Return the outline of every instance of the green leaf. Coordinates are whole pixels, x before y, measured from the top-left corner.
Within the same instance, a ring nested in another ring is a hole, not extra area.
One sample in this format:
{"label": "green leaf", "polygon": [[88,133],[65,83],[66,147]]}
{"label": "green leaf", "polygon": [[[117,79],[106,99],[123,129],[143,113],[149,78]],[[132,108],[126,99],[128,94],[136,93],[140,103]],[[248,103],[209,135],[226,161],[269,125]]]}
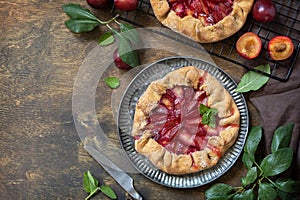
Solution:
{"label": "green leaf", "polygon": [[94,29],[99,23],[97,21],[91,20],[84,20],[70,19],[65,22],[66,27],[72,31],[72,32],[77,33],[81,33],[90,31]]}
{"label": "green leaf", "polygon": [[241,180],[242,180],[242,185],[245,186],[246,186],[252,183],[256,180],[257,176],[257,169],[256,167],[252,167],[247,173],[245,178],[244,176]]}
{"label": "green leaf", "polygon": [[88,20],[92,20],[96,21],[98,20],[96,16],[94,15],[87,9],[82,8],[80,5],[76,4],[67,4],[62,6],[63,10],[71,19]]}
{"label": "green leaf", "polygon": [[202,124],[206,124],[211,127],[215,128],[216,126],[216,117],[215,117],[218,111],[214,108],[210,108],[204,105],[205,104],[200,104],[199,109],[199,111],[202,116]]}
{"label": "green leaf", "polygon": [[275,190],[273,185],[269,183],[261,183],[259,184],[258,195],[258,199],[261,200],[275,200],[277,196],[277,194],[276,190]]}
{"label": "green leaf", "polygon": [[299,193],[300,191],[299,192],[300,186],[300,181],[296,181],[291,179],[280,179],[282,178],[275,180],[276,187],[280,190],[284,192],[293,193]]}
{"label": "green leaf", "polygon": [[91,173],[89,172],[91,171],[88,171],[84,173],[84,177],[83,181],[84,189],[87,193],[92,193],[96,190],[98,189],[98,185],[99,183],[97,179],[93,177]]}
{"label": "green leaf", "polygon": [[111,30],[114,32],[118,39],[119,40],[118,47],[119,57],[120,55],[121,60],[127,64],[132,67],[135,67],[139,65],[139,61],[138,54],[132,49],[131,42],[125,37],[117,31],[113,29]]}
{"label": "green leaf", "polygon": [[284,192],[280,190],[278,190],[277,193],[281,200],[299,200],[299,193],[290,193]]}
{"label": "green leaf", "polygon": [[[253,71],[248,71],[250,72],[245,73],[242,78],[236,89],[236,92],[247,92],[253,90],[257,90],[263,86],[264,84],[268,82],[269,78],[269,77],[257,72]],[[270,65],[268,64],[266,65],[261,65],[254,68],[254,69],[262,71],[268,74],[270,74]]]}
{"label": "green leaf", "polygon": [[272,139],[271,148],[272,152],[274,152],[281,148],[286,147],[288,147],[290,142],[291,137],[294,124],[292,123],[289,124],[285,126],[281,126],[275,130],[274,135]]}
{"label": "green leaf", "polygon": [[103,34],[100,38],[98,42],[99,45],[102,46],[106,46],[112,44],[115,40],[115,39],[112,33],[111,32],[107,32]]}
{"label": "green leaf", "polygon": [[113,199],[117,199],[117,195],[115,193],[112,189],[111,187],[103,185],[101,185],[99,189],[100,189],[100,191],[110,198]]}
{"label": "green leaf", "polygon": [[266,156],[262,161],[260,167],[262,169],[264,176],[269,177],[267,176],[272,176],[277,175],[283,172],[289,168],[292,162],[293,158],[293,152],[291,148],[281,148],[275,152]]}
{"label": "green leaf", "polygon": [[137,53],[132,49],[131,44],[128,39],[122,36],[121,37],[119,33],[118,35],[119,41],[118,49],[120,57],[125,63],[132,67],[135,67],[139,65],[139,61]]}
{"label": "green leaf", "polygon": [[140,42],[139,35],[138,37],[138,32],[136,30],[132,25],[123,23],[120,23],[120,29],[122,36],[126,38],[132,43],[136,44]]}
{"label": "green leaf", "polygon": [[249,152],[248,154],[245,150],[243,153],[242,160],[244,164],[248,170],[253,166],[253,161],[250,157]]}
{"label": "green leaf", "polygon": [[113,89],[117,88],[120,84],[120,80],[116,77],[108,77],[104,79],[104,81],[107,85],[108,86]]}
{"label": "green leaf", "polygon": [[233,198],[233,200],[253,200],[255,199],[255,195],[253,189],[249,189],[239,194],[236,194]]}
{"label": "green leaf", "polygon": [[253,161],[255,160],[255,156],[254,156],[260,141],[261,141],[262,135],[262,127],[260,126],[253,126],[250,130],[249,134],[248,136],[244,147],[244,151],[248,153],[248,157]]}
{"label": "green leaf", "polygon": [[210,108],[204,105],[205,104],[200,104],[199,111],[201,115],[202,115],[208,112],[212,112],[214,115],[217,114],[217,109],[213,108]]}
{"label": "green leaf", "polygon": [[210,199],[214,199],[224,197],[229,195],[234,191],[234,187],[231,186],[223,183],[218,183],[214,185],[207,190],[206,189],[205,194],[206,198]]}

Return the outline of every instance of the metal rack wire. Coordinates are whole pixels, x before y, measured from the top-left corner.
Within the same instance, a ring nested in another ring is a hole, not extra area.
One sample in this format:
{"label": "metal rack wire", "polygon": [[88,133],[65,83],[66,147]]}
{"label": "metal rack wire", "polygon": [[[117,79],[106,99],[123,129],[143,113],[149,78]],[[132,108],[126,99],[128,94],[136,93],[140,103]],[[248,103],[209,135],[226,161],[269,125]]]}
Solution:
{"label": "metal rack wire", "polygon": [[[277,11],[275,19],[269,23],[264,24],[254,21],[250,13],[245,24],[241,30],[234,35],[224,40],[218,42],[206,44],[202,44],[206,51],[212,55],[217,56],[225,60],[229,61],[245,68],[248,70],[254,70],[253,67],[262,64],[270,64],[271,68],[271,74],[267,74],[263,72],[257,71],[281,82],[289,81],[288,80],[291,74],[300,50],[300,0],[273,0],[276,6]],[[235,44],[238,38],[244,33],[250,31],[256,33],[261,38],[263,45],[262,51],[258,57],[252,60],[246,60],[237,55],[235,48]],[[267,50],[267,46],[270,39],[279,35],[283,35],[291,38],[295,47],[293,55],[289,58],[283,61],[275,61],[270,58]],[[125,13],[123,12],[118,13],[121,19],[139,27],[145,27],[145,25],[141,24],[141,19],[147,17],[156,20],[149,0],[139,0],[139,5],[137,11]],[[113,9],[114,16],[118,11]],[[161,34],[165,34],[162,31]]]}

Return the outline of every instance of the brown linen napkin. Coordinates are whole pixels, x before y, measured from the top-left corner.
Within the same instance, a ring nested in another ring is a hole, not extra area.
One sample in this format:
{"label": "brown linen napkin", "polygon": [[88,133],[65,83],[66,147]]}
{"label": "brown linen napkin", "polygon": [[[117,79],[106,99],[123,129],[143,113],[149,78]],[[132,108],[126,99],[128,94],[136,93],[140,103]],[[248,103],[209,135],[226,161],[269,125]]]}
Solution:
{"label": "brown linen napkin", "polygon": [[258,110],[262,119],[261,124],[264,130],[264,150],[266,154],[270,153],[270,147],[273,134],[274,130],[278,127],[293,122],[294,124],[293,132],[290,145],[294,152],[294,158],[293,163],[289,171],[284,174],[296,180],[300,180],[300,139],[299,141],[300,133],[300,57],[298,57],[291,75],[290,79],[286,82],[282,82],[272,79],[261,89],[258,91],[250,93],[250,100]]}

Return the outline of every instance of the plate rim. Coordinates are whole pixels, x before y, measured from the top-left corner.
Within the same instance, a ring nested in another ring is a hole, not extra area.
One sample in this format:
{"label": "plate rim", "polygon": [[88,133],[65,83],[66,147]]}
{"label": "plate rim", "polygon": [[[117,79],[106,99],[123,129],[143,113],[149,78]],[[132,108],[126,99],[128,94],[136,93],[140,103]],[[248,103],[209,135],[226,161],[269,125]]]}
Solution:
{"label": "plate rim", "polygon": [[[186,189],[190,188],[194,188],[205,185],[219,178],[225,174],[236,162],[240,156],[243,150],[246,139],[249,132],[249,115],[247,103],[242,93],[235,92],[241,100],[244,108],[245,109],[244,114],[246,119],[244,119],[245,123],[245,127],[244,138],[240,146],[240,150],[235,157],[234,155],[234,160],[230,163],[226,169],[222,171],[216,176],[207,180],[202,184],[194,184],[186,186],[181,186],[163,183],[163,182],[156,179],[152,178],[141,170],[136,164],[131,157],[125,147],[121,137],[121,131],[119,127],[120,113],[121,108],[125,97],[128,91],[132,85],[136,80],[142,74],[148,69],[160,63],[165,62],[169,60],[171,61],[176,59],[181,60],[191,60],[198,63],[206,64],[223,74],[236,88],[237,84],[231,76],[221,68],[215,64],[198,58],[186,56],[170,56],[156,61],[147,65],[136,74],[129,83],[123,93],[121,98],[116,116],[119,141],[123,150],[124,150],[127,157],[130,162],[136,169],[140,173],[145,177],[154,182],[167,187],[180,189],[181,188]],[[235,142],[225,153],[215,166],[198,172],[184,175],[177,175],[169,174],[155,167],[157,172],[162,174],[162,176],[168,176],[178,178],[180,179],[185,178],[195,178],[200,175],[206,172],[209,173],[212,169],[217,167],[224,158],[225,154],[229,154],[229,150],[230,150],[237,144],[238,137]],[[134,153],[145,158],[152,166],[152,163],[144,156],[138,153],[135,149],[134,143],[132,147],[134,152]],[[230,92],[223,84],[222,80],[216,77],[210,72],[208,72],[222,84],[222,85],[229,93],[232,96]],[[238,136],[241,134],[241,128],[240,128]],[[181,66],[176,68],[177,69],[184,67],[185,66]],[[127,136],[133,137],[131,135],[127,134]],[[235,99],[232,97],[235,102],[236,103]],[[146,85],[148,86],[151,82]],[[174,70],[169,70],[170,72]],[[157,80],[161,78],[157,78]],[[198,66],[195,67],[199,68]]]}

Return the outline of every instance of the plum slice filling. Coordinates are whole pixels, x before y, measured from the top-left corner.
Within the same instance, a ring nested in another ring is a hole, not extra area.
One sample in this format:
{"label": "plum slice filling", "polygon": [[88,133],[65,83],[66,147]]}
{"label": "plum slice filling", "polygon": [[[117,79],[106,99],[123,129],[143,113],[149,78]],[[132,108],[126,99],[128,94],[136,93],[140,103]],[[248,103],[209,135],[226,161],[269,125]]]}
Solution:
{"label": "plum slice filling", "polygon": [[[199,108],[200,104],[208,105],[207,104],[208,97],[205,91],[201,90],[200,87],[204,81],[203,77],[199,79],[198,89],[186,86],[180,86],[178,85],[166,90],[165,94],[162,95],[156,107],[152,110],[147,119],[147,123],[142,132],[149,130],[152,134],[152,138],[169,151],[178,155],[183,154],[190,155],[194,152],[203,150],[205,147],[209,148],[220,157],[221,155],[218,148],[208,144],[208,138],[212,136],[218,136],[220,131],[235,125],[218,126],[220,118],[216,117],[216,121],[217,127],[215,128],[208,127],[208,125],[202,123],[202,116],[200,115]],[[137,137],[134,139],[138,139],[141,137]]]}
{"label": "plum slice filling", "polygon": [[231,13],[233,9],[233,1],[235,0],[168,0],[169,5],[172,10],[176,13],[176,15],[182,18],[188,15],[190,15],[198,19],[203,18],[205,19],[205,25],[207,26],[216,24]]}
{"label": "plum slice filling", "polygon": [[[145,128],[152,131],[153,135],[153,139],[170,151],[176,154],[187,154],[204,149],[207,143],[207,138],[208,134],[206,125],[201,124],[202,119],[198,109],[201,103],[206,105],[207,101],[206,91],[196,90],[191,87],[181,86],[176,86],[170,89],[167,89],[166,93],[162,95],[157,107],[153,109],[148,119],[148,123]],[[212,132],[209,134],[218,134],[218,132]]]}

